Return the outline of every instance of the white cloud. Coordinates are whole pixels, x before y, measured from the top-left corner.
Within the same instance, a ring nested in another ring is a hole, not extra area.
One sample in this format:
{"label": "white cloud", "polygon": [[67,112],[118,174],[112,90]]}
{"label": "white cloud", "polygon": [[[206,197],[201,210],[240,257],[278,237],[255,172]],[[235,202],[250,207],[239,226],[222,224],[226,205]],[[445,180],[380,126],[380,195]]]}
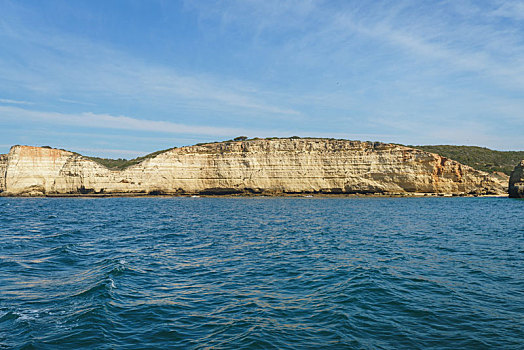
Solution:
{"label": "white cloud", "polygon": [[70,104],[86,105],[89,106],[95,106],[97,105],[93,103],[80,101],[68,99],[63,98],[59,98],[58,101],[63,102]]}
{"label": "white cloud", "polygon": [[[329,3],[311,1],[295,4],[268,1],[261,5],[257,2],[235,1],[223,1],[213,5],[191,2],[192,8],[196,8],[207,19],[226,13],[222,17],[223,25],[241,25],[244,31],[253,32],[259,43],[265,36],[268,46],[273,45],[272,50],[291,55],[289,59],[304,62],[313,58],[313,65],[322,64],[329,58],[339,57],[341,62],[354,65],[354,47],[352,43],[364,38],[380,45],[386,43],[392,47],[383,49],[385,59],[396,54],[394,48],[421,59],[412,62],[414,69],[428,67],[445,76],[452,72],[476,73],[478,79],[496,83],[505,88],[524,90],[524,45],[522,32],[513,27],[485,19],[490,16],[506,16],[516,19],[524,18],[524,1],[506,1],[480,7],[474,2],[432,2],[422,3],[415,1],[390,2],[378,1],[364,4],[349,2],[331,7]],[[300,31],[300,35],[276,45],[271,39],[273,34],[290,35]],[[395,65],[403,66],[401,61]]]}
{"label": "white cloud", "polygon": [[86,127],[105,129],[131,130],[145,133],[150,132],[183,135],[202,135],[220,137],[231,137],[241,135],[246,135],[250,137],[288,137],[293,135],[308,137],[330,137],[354,139],[378,140],[382,138],[391,138],[391,134],[356,133],[334,132],[322,132],[300,129],[291,130],[281,129],[248,129],[207,126],[189,125],[164,121],[140,119],[126,116],[115,116],[107,114],[97,114],[89,112],[76,114],[30,110],[22,108],[6,106],[0,106],[0,119],[11,119],[21,124],[30,121],[37,125],[49,124],[54,125],[65,125],[79,128]]}
{"label": "white cloud", "polygon": [[[446,130],[468,128],[467,122],[476,121],[467,137],[472,142],[490,141],[490,146],[522,143],[515,132],[522,123],[524,79],[524,36],[513,20],[520,18],[522,1],[479,3],[473,0],[432,2],[402,1],[347,2],[343,3],[318,1],[224,1],[215,2],[187,2],[189,19],[197,11],[202,21],[202,35],[215,38],[230,50],[232,62],[253,62],[239,68],[253,67],[254,71],[237,78],[222,72],[235,72],[208,61],[202,66],[194,64],[195,70],[181,69],[184,65],[174,59],[173,64],[133,51],[125,52],[125,44],[114,50],[108,41],[104,44],[50,29],[37,27],[9,16],[0,17],[0,44],[5,44],[5,53],[0,55],[0,83],[12,89],[37,94],[35,101],[51,101],[43,109],[83,111],[81,104],[100,113],[58,113],[24,110],[15,115],[56,124],[160,133],[223,136],[319,136],[404,142],[438,142],[439,138],[460,144],[461,135]],[[239,44],[228,47],[231,36],[237,33],[242,33]],[[126,115],[143,116],[157,120],[145,120]],[[25,60],[9,60],[9,56],[21,57]],[[5,37],[17,45],[8,46]],[[497,128],[510,122],[513,127]],[[65,103],[57,107],[56,101]]]}
{"label": "white cloud", "polygon": [[[158,108],[168,109],[182,105],[189,110],[202,111],[223,111],[245,117],[264,114],[266,118],[281,116],[299,117],[301,112],[268,98],[275,94],[271,91],[263,91],[254,84],[226,76],[200,72],[182,71],[158,63],[146,62],[129,54],[90,40],[62,33],[37,31],[22,23],[12,21],[8,23],[9,31],[0,32],[0,37],[30,45],[33,51],[31,55],[26,57],[23,65],[3,62],[0,54],[0,77],[14,87],[52,97],[61,102],[90,105],[92,102],[82,102],[77,96],[89,101],[103,99],[110,96],[115,100],[132,100],[136,103],[148,102]],[[7,26],[6,18],[3,26]]]}
{"label": "white cloud", "polygon": [[33,105],[34,103],[27,101],[16,100],[8,99],[4,99],[0,98],[0,103],[8,104],[23,105]]}
{"label": "white cloud", "polygon": [[46,123],[75,126],[76,127],[90,127],[106,129],[132,130],[146,132],[156,132],[178,134],[196,134],[222,136],[235,135],[247,132],[241,129],[190,125],[175,123],[167,121],[160,121],[139,119],[125,116],[114,116],[107,114],[98,114],[87,112],[88,113],[73,114],[39,111],[7,106],[0,106],[0,117],[5,118],[12,118],[18,122],[30,120],[39,123]]}
{"label": "white cloud", "polygon": [[122,156],[125,155],[133,157],[137,157],[142,156],[146,154],[146,152],[140,151],[121,149],[96,148],[71,147],[70,149],[75,151],[76,152],[88,152],[91,154],[98,154],[102,153],[107,154],[114,154],[118,156]]}
{"label": "white cloud", "polygon": [[503,1],[497,9],[490,14],[497,16],[508,18],[516,20],[524,20],[524,1],[513,0],[509,1]]}

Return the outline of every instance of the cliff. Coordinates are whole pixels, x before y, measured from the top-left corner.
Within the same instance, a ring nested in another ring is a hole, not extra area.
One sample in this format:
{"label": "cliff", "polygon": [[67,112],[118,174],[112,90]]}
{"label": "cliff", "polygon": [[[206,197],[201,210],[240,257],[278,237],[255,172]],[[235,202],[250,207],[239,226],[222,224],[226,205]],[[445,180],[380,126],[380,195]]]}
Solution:
{"label": "cliff", "polygon": [[172,149],[122,170],[111,170],[83,156],[63,150],[24,146],[13,146],[8,155],[0,158],[0,188],[4,195],[35,195],[81,193],[163,193],[167,194],[186,193],[218,194],[235,193],[263,193],[267,194],[290,193],[398,193],[501,194],[506,193],[507,183],[496,177],[435,154],[398,145],[368,142],[324,139],[255,139],[255,140],[214,143]]}
{"label": "cliff", "polygon": [[4,190],[5,192],[5,178],[7,166],[8,155],[6,154],[0,154],[0,192],[1,194]]}
{"label": "cliff", "polygon": [[514,169],[510,177],[509,186],[509,196],[513,198],[524,198],[524,160],[522,160]]}

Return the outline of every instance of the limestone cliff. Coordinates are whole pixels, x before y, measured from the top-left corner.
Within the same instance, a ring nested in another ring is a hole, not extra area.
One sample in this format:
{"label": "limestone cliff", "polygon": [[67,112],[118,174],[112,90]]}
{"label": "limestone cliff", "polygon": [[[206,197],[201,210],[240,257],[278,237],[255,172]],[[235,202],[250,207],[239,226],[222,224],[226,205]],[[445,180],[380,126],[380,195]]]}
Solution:
{"label": "limestone cliff", "polygon": [[209,193],[265,193],[269,194],[288,193],[437,193],[506,194],[507,184],[496,177],[435,154],[398,145],[368,142],[324,139],[256,139],[245,141],[215,143],[177,148],[162,153],[123,170],[111,170],[78,154],[61,150],[24,146],[14,146],[6,157],[0,159],[0,169],[5,166],[2,189],[6,195],[30,195],[80,193]]}
{"label": "limestone cliff", "polygon": [[522,160],[515,168],[512,173],[510,177],[509,186],[509,196],[515,198],[524,198],[524,160]]}
{"label": "limestone cliff", "polygon": [[6,154],[0,154],[0,193],[4,191],[5,191],[5,176],[7,165],[8,155]]}

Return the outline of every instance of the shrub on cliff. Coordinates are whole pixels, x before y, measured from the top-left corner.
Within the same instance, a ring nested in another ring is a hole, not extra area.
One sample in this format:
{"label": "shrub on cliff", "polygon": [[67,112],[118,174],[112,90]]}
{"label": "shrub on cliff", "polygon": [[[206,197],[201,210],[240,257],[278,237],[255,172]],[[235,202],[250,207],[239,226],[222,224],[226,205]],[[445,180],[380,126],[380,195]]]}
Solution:
{"label": "shrub on cliff", "polygon": [[524,159],[524,151],[497,151],[482,147],[472,146],[437,145],[436,145],[426,146],[411,146],[411,147],[438,154],[447,158],[449,158],[470,166],[478,170],[489,172],[493,172],[498,171],[510,175],[515,165],[522,159]]}

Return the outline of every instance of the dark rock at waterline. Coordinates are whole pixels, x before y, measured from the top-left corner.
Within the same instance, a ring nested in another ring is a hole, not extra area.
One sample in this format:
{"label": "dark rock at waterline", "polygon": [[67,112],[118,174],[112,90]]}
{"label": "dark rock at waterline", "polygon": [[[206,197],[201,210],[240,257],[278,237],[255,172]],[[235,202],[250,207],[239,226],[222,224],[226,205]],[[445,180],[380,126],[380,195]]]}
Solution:
{"label": "dark rock at waterline", "polygon": [[509,197],[516,198],[524,198],[524,160],[522,160],[515,168],[512,173],[510,177],[509,186]]}

